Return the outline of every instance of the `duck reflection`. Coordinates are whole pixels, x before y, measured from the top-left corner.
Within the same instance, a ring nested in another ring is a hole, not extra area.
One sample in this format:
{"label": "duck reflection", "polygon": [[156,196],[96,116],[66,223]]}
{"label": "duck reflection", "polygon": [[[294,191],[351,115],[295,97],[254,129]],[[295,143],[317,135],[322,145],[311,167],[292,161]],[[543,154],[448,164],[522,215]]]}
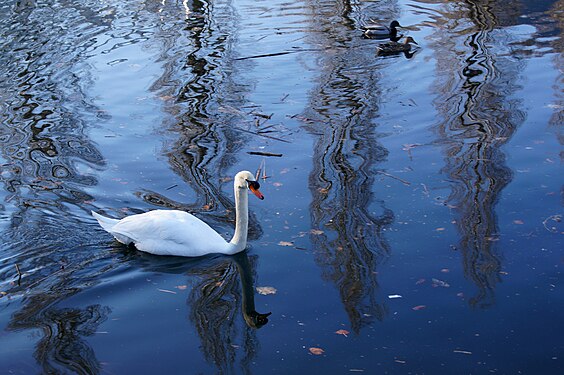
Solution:
{"label": "duck reflection", "polygon": [[[505,48],[511,44],[511,36],[497,28],[499,20],[511,13],[506,3],[498,3],[494,10],[490,1],[465,2],[465,6],[444,5],[442,14],[444,18],[438,21],[436,33],[432,37],[435,41],[432,47],[442,52],[435,54],[438,62],[436,90],[438,94],[435,104],[443,118],[436,128],[439,140],[444,145],[445,159],[444,173],[448,175],[453,190],[445,202],[457,213],[456,224],[460,234],[458,249],[461,253],[466,276],[475,283],[478,291],[469,301],[472,306],[487,307],[495,303],[495,286],[500,281],[501,259],[496,243],[499,233],[495,208],[502,191],[512,179],[512,172],[506,165],[502,147],[513,135],[525,118],[525,114],[519,107],[523,104],[512,95],[518,90],[519,76],[524,67],[522,62],[507,55]],[[468,27],[460,28],[461,22]]]}

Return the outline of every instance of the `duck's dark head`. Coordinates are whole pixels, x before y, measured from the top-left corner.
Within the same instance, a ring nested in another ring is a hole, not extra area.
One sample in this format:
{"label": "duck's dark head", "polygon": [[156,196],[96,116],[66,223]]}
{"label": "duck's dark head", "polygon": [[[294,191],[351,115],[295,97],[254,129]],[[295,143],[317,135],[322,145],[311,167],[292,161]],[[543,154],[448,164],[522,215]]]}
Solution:
{"label": "duck's dark head", "polygon": [[394,29],[398,27],[402,27],[397,20],[393,20],[395,21],[392,21],[390,25],[390,29]]}

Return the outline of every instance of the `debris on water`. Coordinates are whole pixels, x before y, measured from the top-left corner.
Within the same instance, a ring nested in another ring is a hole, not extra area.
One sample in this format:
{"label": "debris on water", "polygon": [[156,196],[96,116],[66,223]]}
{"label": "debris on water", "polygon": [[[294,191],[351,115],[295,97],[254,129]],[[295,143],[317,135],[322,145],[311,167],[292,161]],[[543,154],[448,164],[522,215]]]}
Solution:
{"label": "debris on water", "polygon": [[320,355],[324,354],[325,351],[321,348],[315,347],[310,347],[309,350],[310,353],[314,355]]}
{"label": "debris on water", "polygon": [[253,155],[263,156],[274,157],[281,157],[284,155],[280,153],[263,152],[259,151],[249,151],[248,154]]}
{"label": "debris on water", "polygon": [[415,284],[418,285],[422,284],[426,282],[426,279],[425,278],[421,278],[417,280]]}
{"label": "debris on water", "polygon": [[335,332],[335,333],[341,335],[346,336],[344,337],[348,337],[348,335],[350,332],[344,329],[340,329]]}
{"label": "debris on water", "polygon": [[472,352],[463,350],[453,350],[454,353],[456,353],[470,355],[472,354]]}
{"label": "debris on water", "polygon": [[273,287],[269,286],[264,286],[260,287],[256,287],[257,292],[262,295],[270,295],[275,294],[277,293],[277,289]]}
{"label": "debris on water", "polygon": [[161,288],[157,289],[158,291],[171,294],[177,294],[177,292],[165,289],[159,289]]}
{"label": "debris on water", "polygon": [[295,245],[291,242],[287,241],[281,241],[277,244],[280,246],[284,246],[291,247]]}
{"label": "debris on water", "polygon": [[251,112],[252,115],[266,119],[271,119],[274,114],[275,113],[271,113],[270,115],[252,111],[254,112]]}
{"label": "debris on water", "polygon": [[432,280],[432,286],[435,287],[442,287],[446,288],[450,287],[450,283],[449,285],[447,282],[434,278]]}
{"label": "debris on water", "polygon": [[402,296],[398,294],[394,294],[392,295],[388,295],[388,298],[391,299],[395,299],[402,298]]}
{"label": "debris on water", "polygon": [[418,305],[413,307],[412,306],[412,310],[417,311],[422,310],[426,308],[426,305]]}
{"label": "debris on water", "polygon": [[543,221],[543,225],[547,231],[551,232],[552,233],[557,233],[559,232],[558,228],[554,225],[553,225],[549,227],[548,225],[549,221],[553,221],[555,223],[561,223],[562,221],[562,215],[557,214],[559,215],[552,215],[548,217]]}

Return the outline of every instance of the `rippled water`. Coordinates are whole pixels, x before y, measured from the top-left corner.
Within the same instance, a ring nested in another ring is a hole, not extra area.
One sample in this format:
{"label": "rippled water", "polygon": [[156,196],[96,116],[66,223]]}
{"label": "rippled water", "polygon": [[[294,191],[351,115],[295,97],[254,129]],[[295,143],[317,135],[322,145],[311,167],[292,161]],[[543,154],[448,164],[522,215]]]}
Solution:
{"label": "rippled water", "polygon": [[[563,1],[373,1],[369,2],[253,1],[224,2],[46,1],[20,0],[0,3],[0,185],[0,373],[288,373],[555,374],[564,372],[562,269],[564,265],[562,207],[563,41]],[[235,227],[231,178],[240,169],[256,170],[263,162],[268,178],[262,182],[265,201],[251,199],[250,248],[235,257],[213,256],[197,259],[155,257],[122,247],[101,230],[89,213],[92,209],[117,217],[158,208],[180,208],[196,214],[228,238]],[[419,45],[412,55],[376,56],[378,41],[362,38],[361,26],[372,20],[387,22],[397,18]],[[259,156],[255,153],[280,153],[282,157]]]}

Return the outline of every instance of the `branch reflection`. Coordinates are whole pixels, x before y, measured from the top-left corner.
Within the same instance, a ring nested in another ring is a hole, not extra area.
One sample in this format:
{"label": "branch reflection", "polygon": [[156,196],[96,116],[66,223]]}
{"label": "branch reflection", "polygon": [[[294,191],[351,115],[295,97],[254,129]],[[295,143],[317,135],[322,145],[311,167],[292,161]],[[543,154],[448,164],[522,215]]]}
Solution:
{"label": "branch reflection", "polygon": [[[165,143],[166,148],[163,152],[168,159],[171,169],[193,189],[195,201],[187,204],[175,201],[160,193],[147,190],[137,191],[137,195],[152,205],[183,210],[205,216],[207,221],[222,223],[233,223],[235,219],[234,202],[227,197],[232,193],[228,187],[228,195],[221,192],[221,185],[226,183],[229,188],[233,171],[227,171],[235,162],[232,157],[243,144],[240,133],[233,132],[230,125],[234,120],[240,121],[240,113],[221,109],[241,107],[243,102],[244,88],[232,81],[233,62],[232,38],[236,31],[238,18],[231,6],[199,1],[191,1],[184,4],[190,11],[183,20],[177,21],[178,31],[177,38],[171,38],[168,31],[163,33],[162,59],[165,63],[163,75],[156,80],[150,89],[162,98],[170,98],[165,103],[165,110],[171,114],[172,122],[163,124],[166,138],[172,138],[171,143]],[[254,215],[250,213],[249,239],[256,239],[263,232]],[[176,4],[163,4],[158,12],[176,20],[178,8]],[[171,42],[179,45],[170,46]]]}
{"label": "branch reflection", "polygon": [[443,118],[436,128],[440,143],[444,144],[445,164],[443,172],[447,174],[452,186],[452,192],[446,202],[457,213],[456,224],[461,235],[458,247],[462,256],[465,274],[477,287],[479,291],[469,300],[470,306],[487,307],[495,303],[495,286],[500,281],[501,257],[496,246],[499,233],[495,208],[502,191],[512,179],[512,171],[506,166],[504,153],[501,148],[513,135],[525,118],[525,114],[520,108],[523,104],[512,95],[519,89],[517,82],[523,63],[506,55],[503,50],[511,41],[511,35],[497,28],[500,14],[506,17],[515,13],[504,3],[492,8],[490,1],[469,1],[459,5],[451,4],[442,7],[442,18],[437,21],[437,30],[432,36],[433,42],[432,47],[441,52],[435,54],[438,63],[436,90],[438,94],[435,105]]}
{"label": "branch reflection", "polygon": [[34,328],[40,329],[42,336],[36,345],[34,357],[44,373],[49,374],[70,372],[81,374],[96,374],[100,372],[101,366],[92,348],[83,338],[94,335],[99,325],[106,321],[111,312],[108,307],[99,305],[92,305],[85,308],[59,308],[49,305],[43,295],[36,295],[29,302],[28,306],[15,314],[8,328],[10,330],[17,330]]}
{"label": "branch reflection", "polygon": [[374,50],[356,45],[367,42],[350,31],[352,27],[363,22],[351,18],[353,6],[348,2],[324,3],[322,7],[316,7],[316,14],[312,20],[312,26],[317,32],[311,34],[312,44],[333,46],[329,53],[320,56],[322,69],[317,79],[318,84],[310,95],[310,110],[304,114],[309,123],[305,127],[315,138],[313,166],[309,181],[312,196],[311,213],[312,227],[323,231],[322,235],[315,234],[310,237],[316,251],[316,262],[323,267],[324,276],[336,284],[353,330],[357,332],[375,319],[382,320],[387,311],[383,301],[378,301],[376,295],[378,288],[376,267],[388,256],[390,249],[383,235],[383,229],[394,221],[394,215],[382,201],[376,200],[371,192],[377,163],[385,161],[388,151],[378,143],[373,123],[379,109],[380,73],[377,69],[350,69],[355,67],[372,66],[374,62]]}

